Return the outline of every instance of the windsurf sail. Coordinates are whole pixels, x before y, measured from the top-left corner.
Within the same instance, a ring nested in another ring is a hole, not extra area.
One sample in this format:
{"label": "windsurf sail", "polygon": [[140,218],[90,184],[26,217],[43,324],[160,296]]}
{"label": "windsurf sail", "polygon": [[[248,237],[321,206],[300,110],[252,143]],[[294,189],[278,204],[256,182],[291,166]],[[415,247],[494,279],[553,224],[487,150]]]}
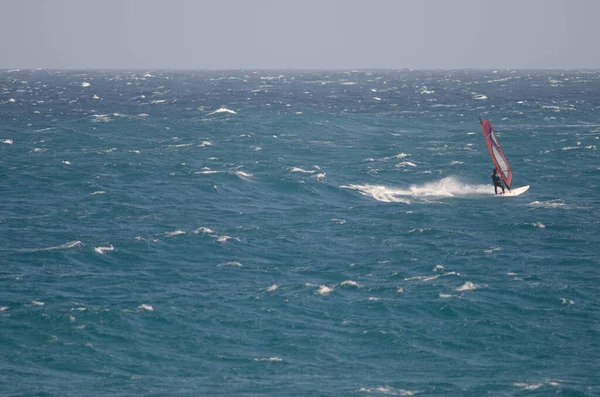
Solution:
{"label": "windsurf sail", "polygon": [[499,144],[497,136],[491,125],[490,121],[484,118],[481,123],[483,134],[491,157],[502,179],[508,188],[510,189],[512,178],[512,172],[508,162]]}

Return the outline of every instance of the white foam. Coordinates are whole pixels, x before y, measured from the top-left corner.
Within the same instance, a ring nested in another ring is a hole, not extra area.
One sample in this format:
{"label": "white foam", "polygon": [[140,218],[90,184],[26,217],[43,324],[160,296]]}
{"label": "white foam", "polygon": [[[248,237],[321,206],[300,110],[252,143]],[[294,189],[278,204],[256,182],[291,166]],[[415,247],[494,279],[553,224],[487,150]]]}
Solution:
{"label": "white foam", "polygon": [[136,116],[138,117],[142,117],[140,118],[148,117],[150,116],[146,113],[141,113]]}
{"label": "white foam", "polygon": [[456,288],[456,291],[471,291],[477,289],[477,286],[472,283],[473,282],[468,281],[463,284],[463,285]]}
{"label": "white foam", "polygon": [[382,99],[378,97],[373,97],[374,100],[378,101],[382,101]]}
{"label": "white foam", "polygon": [[218,265],[216,266],[218,267],[243,267],[243,266],[240,262],[236,262],[234,261],[232,262],[223,263]]}
{"label": "white foam", "polygon": [[8,308],[7,306],[4,306],[0,307],[0,312],[3,312],[9,309]]}
{"label": "white foam", "polygon": [[475,94],[473,97],[474,100],[486,100],[489,98],[485,95],[481,94]]}
{"label": "white foam", "polygon": [[225,107],[222,107],[208,114],[209,115],[217,114],[220,113],[224,113],[237,114],[236,112]]}
{"label": "white foam", "polygon": [[316,292],[316,293],[321,294],[319,295],[325,296],[329,294],[333,291],[333,290],[334,289],[324,285],[320,285]]}
{"label": "white foam", "polygon": [[81,85],[81,87],[89,87],[92,85],[88,82],[82,82]]}
{"label": "white foam", "polygon": [[554,199],[556,200],[542,201],[544,202],[537,201],[527,204],[532,207],[545,208],[562,208],[566,206],[565,202],[561,199]]}
{"label": "white foam", "polygon": [[147,304],[142,304],[137,307],[138,311],[139,310],[153,311],[154,310],[152,306]]}
{"label": "white foam", "polygon": [[204,233],[209,234],[207,233],[212,233],[214,232],[210,229],[205,227],[200,227],[196,229],[192,232],[197,234],[200,233]]}
{"label": "white foam", "polygon": [[340,286],[349,286],[353,287],[360,288],[360,286],[357,282],[350,280],[346,280],[341,283]]}
{"label": "white foam", "polygon": [[333,218],[329,220],[331,221],[331,222],[342,225],[346,223],[346,221],[342,219]]}
{"label": "white foam", "polygon": [[10,103],[15,103],[15,99],[13,98],[11,98],[7,101]]}
{"label": "white foam", "polygon": [[443,270],[444,268],[445,267],[439,264],[437,264],[432,270],[434,271]]}
{"label": "white foam", "polygon": [[439,297],[443,299],[448,299],[458,297],[460,296],[449,294],[439,293]]}
{"label": "white foam", "polygon": [[412,162],[408,161],[404,161],[400,163],[395,165],[397,167],[408,167],[406,166],[416,167],[416,164]]}
{"label": "white foam", "polygon": [[259,151],[263,149],[262,148],[258,146],[251,146],[249,147],[255,151]]}
{"label": "white foam", "polygon": [[35,153],[45,152],[49,149],[43,148],[34,148],[33,151]]}
{"label": "white foam", "polygon": [[214,174],[224,172],[222,171],[211,170],[210,168],[206,167],[205,167],[200,171],[198,171],[193,174]]}
{"label": "white foam", "polygon": [[32,301],[32,304],[38,306],[44,306],[45,304],[44,302],[38,301]]}
{"label": "white foam", "polygon": [[412,396],[418,392],[402,389],[394,389],[387,386],[383,386],[381,387],[377,387],[372,389],[363,387],[359,389],[359,392],[366,393],[378,393],[387,395],[406,396]]}
{"label": "white foam", "polygon": [[487,250],[484,250],[484,253],[489,254],[493,253],[494,252],[502,250],[500,249],[502,248],[495,247]]}
{"label": "white foam", "polygon": [[465,164],[464,162],[460,161],[452,161],[448,164],[451,165],[458,165]]}
{"label": "white foam", "polygon": [[213,144],[212,142],[208,141],[204,141],[199,145],[197,146],[201,147],[212,146]]}
{"label": "white foam", "polygon": [[172,237],[185,234],[186,232],[182,230],[175,230],[177,231],[167,232],[164,233],[165,237]]}
{"label": "white foam", "polygon": [[13,140],[11,139],[2,139],[4,140],[0,140],[0,142],[11,145],[13,144]]}
{"label": "white foam", "polygon": [[536,390],[543,386],[543,383],[532,384],[520,383],[514,383],[513,385],[522,389],[523,390]]}
{"label": "white foam", "polygon": [[255,358],[254,361],[262,361],[275,362],[279,362],[284,361],[279,357],[270,357],[266,358]]}
{"label": "white foam", "polygon": [[130,150],[127,152],[138,154],[138,155],[142,153],[141,152],[140,150]]}
{"label": "white foam", "polygon": [[96,247],[95,246],[94,251],[100,254],[103,254],[108,251],[114,251],[114,248],[111,244],[110,246],[104,247]]}
{"label": "white foam", "polygon": [[272,292],[278,289],[278,286],[275,284],[274,284],[267,288],[268,293],[269,292]]}
{"label": "white foam", "polygon": [[33,252],[48,251],[53,250],[70,249],[84,244],[80,241],[76,240],[77,241],[72,241],[61,245],[43,248],[35,248],[17,249],[18,252]]}
{"label": "white foam", "polygon": [[95,191],[90,194],[91,195],[98,195],[105,194],[105,191]]}
{"label": "white foam", "polygon": [[104,123],[112,121],[112,120],[109,115],[105,114],[95,114],[89,117],[92,117],[91,121],[94,122],[104,122]]}
{"label": "white foam", "polygon": [[239,239],[237,238],[235,238],[225,235],[218,237],[217,241],[220,242],[227,242],[229,240],[235,240],[239,241]]}
{"label": "white foam", "polygon": [[574,301],[570,299],[564,298],[561,297],[560,299],[563,305],[573,305],[574,303]]}
{"label": "white foam", "polygon": [[234,172],[234,174],[235,174],[242,179],[249,181],[252,176],[252,174],[247,173],[243,171],[238,171],[240,170]]}
{"label": "white foam", "polygon": [[98,100],[101,98],[97,95],[95,95],[94,94],[93,99]]}
{"label": "white foam", "polygon": [[161,100],[153,100],[152,99],[151,104],[159,104],[166,103],[167,101],[163,99],[159,99]]}
{"label": "white foam", "polygon": [[65,165],[71,165],[71,162],[66,160],[64,160],[61,162]]}
{"label": "white foam", "polygon": [[538,228],[542,229],[546,227],[545,226],[543,223],[539,222],[535,223],[533,223],[532,226]]}
{"label": "white foam", "polygon": [[488,185],[470,185],[464,184],[454,177],[447,177],[438,181],[426,183],[422,185],[412,185],[409,189],[394,188],[378,185],[344,185],[340,187],[359,191],[363,195],[371,197],[378,201],[387,202],[398,202],[410,204],[410,201],[406,198],[450,197],[464,197],[480,195],[484,194],[489,195],[493,194],[493,188]]}
{"label": "white foam", "polygon": [[311,173],[317,172],[314,170],[305,170],[301,168],[297,167],[293,167],[290,171],[291,172],[307,173]]}
{"label": "white foam", "polygon": [[326,173],[318,173],[320,174],[316,174],[312,176],[314,178],[320,180],[325,178],[326,177]]}
{"label": "white foam", "polygon": [[426,276],[419,276],[407,277],[403,279],[406,281],[415,281],[415,280],[427,282],[428,281],[434,280],[440,277],[439,273],[438,275]]}

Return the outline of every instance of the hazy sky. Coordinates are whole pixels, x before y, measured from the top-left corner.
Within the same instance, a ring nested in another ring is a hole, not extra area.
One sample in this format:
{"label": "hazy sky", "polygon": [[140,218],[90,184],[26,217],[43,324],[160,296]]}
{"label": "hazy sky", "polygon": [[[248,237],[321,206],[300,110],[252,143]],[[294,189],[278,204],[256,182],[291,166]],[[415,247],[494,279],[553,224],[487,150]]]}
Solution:
{"label": "hazy sky", "polygon": [[164,68],[195,69],[342,69],[375,68],[397,69],[500,68],[600,68],[600,0],[285,0],[35,0],[0,0],[0,68],[121,68],[151,69]]}

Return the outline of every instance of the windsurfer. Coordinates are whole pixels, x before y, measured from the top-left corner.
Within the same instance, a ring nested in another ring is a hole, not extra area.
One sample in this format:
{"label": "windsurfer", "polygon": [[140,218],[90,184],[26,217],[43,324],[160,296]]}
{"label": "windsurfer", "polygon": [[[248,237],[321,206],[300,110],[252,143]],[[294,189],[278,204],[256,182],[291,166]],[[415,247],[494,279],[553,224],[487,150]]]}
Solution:
{"label": "windsurfer", "polygon": [[505,192],[504,185],[503,187],[502,181],[500,177],[496,168],[494,168],[492,173],[491,175],[494,186],[495,194],[498,194],[497,188],[500,187],[502,190],[502,194],[506,193]]}

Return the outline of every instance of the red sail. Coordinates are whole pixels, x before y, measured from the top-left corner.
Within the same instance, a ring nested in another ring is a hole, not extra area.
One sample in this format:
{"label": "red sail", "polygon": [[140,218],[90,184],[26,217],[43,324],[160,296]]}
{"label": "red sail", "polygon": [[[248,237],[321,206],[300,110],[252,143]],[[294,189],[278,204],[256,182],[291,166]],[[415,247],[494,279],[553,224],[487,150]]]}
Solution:
{"label": "red sail", "polygon": [[491,125],[490,121],[486,119],[481,122],[482,130],[489,152],[495,165],[498,170],[501,177],[505,184],[510,188],[512,177],[512,172],[504,154],[499,144],[496,134]]}

